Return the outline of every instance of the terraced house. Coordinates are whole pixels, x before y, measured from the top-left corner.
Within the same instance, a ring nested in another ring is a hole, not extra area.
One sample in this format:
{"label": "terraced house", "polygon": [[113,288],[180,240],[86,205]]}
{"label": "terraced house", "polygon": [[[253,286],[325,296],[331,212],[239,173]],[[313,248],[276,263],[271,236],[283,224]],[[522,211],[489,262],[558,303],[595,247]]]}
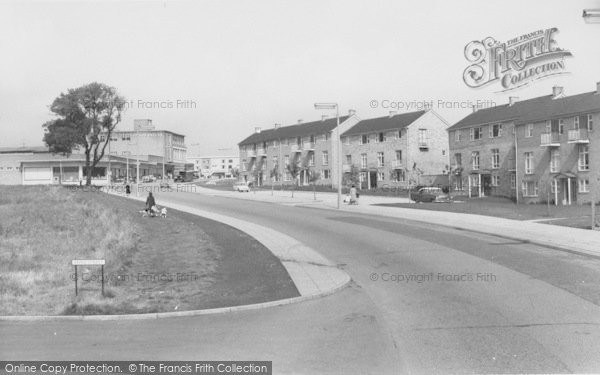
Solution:
{"label": "terraced house", "polygon": [[[320,120],[307,123],[298,122],[298,124],[287,126],[280,126],[276,124],[273,128],[267,129],[256,128],[254,133],[249,136],[238,144],[240,152],[240,175],[243,180],[253,182],[258,185],[277,183],[291,184],[296,182],[287,166],[294,164],[298,166],[299,173],[296,177],[300,185],[308,185],[313,181],[317,184],[337,186],[337,152],[338,142],[333,142],[337,129],[337,119],[324,117]],[[356,124],[359,119],[351,109],[348,114],[339,118],[339,134]]]}
{"label": "terraced house", "polygon": [[432,110],[427,110],[400,114],[392,111],[388,116],[363,120],[342,134],[344,171],[348,173],[353,169],[358,170],[360,186],[363,190],[385,186],[432,185],[436,176],[446,176],[449,163],[449,149],[447,129],[449,124]]}
{"label": "terraced house", "polygon": [[598,181],[598,168],[600,164],[600,151],[594,148],[600,141],[597,128],[600,121],[600,82],[595,91],[571,96],[564,95],[562,87],[554,87],[552,94],[521,101],[511,96],[508,104],[476,111],[449,128],[450,150],[453,169],[453,185],[456,190],[462,190],[472,196],[484,196],[491,195],[511,197],[522,202],[536,202],[549,201],[557,205],[588,202],[599,196]]}
{"label": "terraced house", "polygon": [[[342,164],[344,176],[351,177],[351,173],[356,173],[362,189],[367,189],[384,186],[405,186],[409,184],[430,184],[432,176],[444,175],[449,162],[448,155],[448,135],[446,131],[448,124],[434,112],[429,110],[402,114],[392,113],[388,116],[360,121],[353,111],[340,118],[340,130],[342,149]],[[337,149],[339,142],[335,142],[336,129],[336,119],[324,119],[320,121],[283,127],[277,126],[267,130],[260,129],[239,143],[241,175],[244,180],[254,182],[259,185],[266,183],[278,183],[281,177],[284,184],[295,183],[294,178],[286,166],[295,163],[300,171],[296,178],[301,185],[307,185],[313,182],[311,176],[318,175],[315,184],[337,186]]]}

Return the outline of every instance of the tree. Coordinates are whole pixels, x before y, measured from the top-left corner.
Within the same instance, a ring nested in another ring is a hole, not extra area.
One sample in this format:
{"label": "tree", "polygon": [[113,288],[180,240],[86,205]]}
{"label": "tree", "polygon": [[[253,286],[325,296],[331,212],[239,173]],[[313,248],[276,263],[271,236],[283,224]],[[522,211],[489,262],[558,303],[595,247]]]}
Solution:
{"label": "tree", "polygon": [[[104,155],[114,129],[121,120],[121,115],[125,107],[125,99],[118,94],[115,88],[95,82],[90,84],[73,89],[69,89],[66,93],[62,93],[51,103],[50,110],[59,118],[46,122],[43,126],[45,133],[43,140],[54,155],[58,153],[68,156],[75,150],[83,148],[86,159],[85,163],[86,171],[86,186],[91,185],[92,172]],[[100,137],[101,132],[104,138]]]}
{"label": "tree", "polygon": [[359,175],[360,177],[360,171],[358,167],[356,165],[352,164],[350,167],[350,172],[348,172],[344,173],[343,178],[343,185],[348,186],[349,186],[353,185],[358,186],[360,181]]}
{"label": "tree", "polygon": [[316,200],[316,183],[321,177],[321,172],[317,171],[313,169],[309,169],[309,181],[312,183],[313,187],[313,192],[314,200]]}
{"label": "tree", "polygon": [[273,168],[270,171],[270,175],[272,190],[272,196],[274,193],[274,182],[279,180],[281,178],[281,174],[279,172],[279,168],[278,164],[275,164]]}
{"label": "tree", "polygon": [[293,185],[292,194],[292,199],[294,196],[294,191],[298,182],[298,177],[301,172],[304,169],[297,163],[291,163],[286,165],[286,168],[292,178],[294,183]]}

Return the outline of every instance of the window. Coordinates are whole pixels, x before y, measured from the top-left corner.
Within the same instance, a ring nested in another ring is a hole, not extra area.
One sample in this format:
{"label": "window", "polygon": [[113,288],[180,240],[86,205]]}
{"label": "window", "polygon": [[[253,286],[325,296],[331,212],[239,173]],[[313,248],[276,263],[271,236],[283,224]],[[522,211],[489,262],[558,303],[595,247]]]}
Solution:
{"label": "window", "polygon": [[291,174],[287,169],[284,173],[284,181],[291,181]]}
{"label": "window", "polygon": [[377,153],[378,167],[384,167],[384,154],[383,152],[379,152]]}
{"label": "window", "polygon": [[493,149],[491,150],[492,154],[492,168],[494,169],[498,169],[500,166],[500,158],[499,149]]}
{"label": "window", "polygon": [[364,134],[362,136],[361,134],[360,143],[362,145],[367,144],[369,143],[369,139],[368,135]]}
{"label": "window", "polygon": [[579,193],[588,193],[589,191],[589,179],[579,179],[578,184],[578,189]]}
{"label": "window", "polygon": [[289,159],[289,155],[285,155],[284,158],[284,162],[285,166],[289,165],[290,164]]}
{"label": "window", "polygon": [[323,178],[325,179],[329,179],[331,178],[331,174],[329,169],[324,169],[323,172]]}
{"label": "window", "polygon": [[498,175],[492,175],[491,178],[491,185],[495,187],[498,187],[500,184],[500,179]]}
{"label": "window", "polygon": [[479,151],[473,151],[472,154],[472,169],[475,170],[479,170],[480,162],[480,158]]}
{"label": "window", "polygon": [[592,114],[588,114],[587,119],[587,127],[588,131],[592,131],[593,129],[593,119]]}
{"label": "window", "polygon": [[585,171],[589,170],[589,150],[588,145],[579,145],[578,169],[580,171]]}
{"label": "window", "polygon": [[314,144],[315,142],[315,137],[314,135],[310,135],[309,140],[309,142]]}
{"label": "window", "polygon": [[557,179],[553,179],[551,183],[551,193],[554,194],[557,192],[558,192],[558,181]]}
{"label": "window", "polygon": [[385,173],[383,172],[379,172],[378,171],[377,176],[378,181],[384,181],[385,179]]}
{"label": "window", "polygon": [[574,129],[580,129],[580,119],[577,115],[575,118],[574,116]]}
{"label": "window", "polygon": [[346,155],[346,164],[351,165],[352,163],[352,156],[350,155]]}
{"label": "window", "polygon": [[527,124],[526,133],[525,137],[532,137],[533,135],[533,124]]}
{"label": "window", "polygon": [[490,138],[499,137],[501,136],[502,129],[502,125],[500,124],[493,124],[495,125],[490,125],[489,130],[489,136]]}
{"label": "window", "polygon": [[560,169],[560,154],[559,150],[555,149],[554,148],[551,152],[550,159],[550,172],[553,173],[558,173]]}
{"label": "window", "polygon": [[396,150],[395,153],[395,160],[398,161],[402,161],[402,150]]}
{"label": "window", "polygon": [[418,139],[419,147],[427,147],[428,143],[428,133],[427,129],[419,129],[418,132]]}
{"label": "window", "polygon": [[445,156],[446,152],[446,150],[444,149],[442,149],[442,155]]}
{"label": "window", "polygon": [[462,166],[462,154],[460,153],[455,153],[454,155],[455,167],[458,167]]}
{"label": "window", "polygon": [[537,197],[538,195],[538,182],[536,181],[523,181],[522,184],[522,190],[523,196],[528,197]]}
{"label": "window", "polygon": [[405,171],[403,170],[395,170],[392,174],[392,176],[391,177],[394,182],[404,182],[405,180]]}
{"label": "window", "polygon": [[308,165],[312,167],[313,166],[315,165],[315,157],[314,153],[311,152],[308,157]]}
{"label": "window", "polygon": [[367,181],[367,172],[360,172],[359,177],[359,181],[361,185],[365,182]]}
{"label": "window", "polygon": [[[277,166],[278,164],[278,158],[277,156],[273,156],[272,158],[272,162],[274,166]],[[230,162],[231,164],[231,161]]]}
{"label": "window", "polygon": [[366,167],[367,169],[367,155],[368,154],[365,153],[361,154],[361,168],[365,169]]}
{"label": "window", "polygon": [[471,141],[481,139],[482,133],[482,129],[481,127],[477,127],[475,128],[471,128],[470,131],[470,139]]}
{"label": "window", "polygon": [[454,135],[455,141],[456,142],[460,142],[461,140],[461,130],[459,129],[460,130],[456,130]]}
{"label": "window", "polygon": [[563,134],[564,132],[564,119],[559,119],[559,124],[558,126],[559,130],[559,134]]}
{"label": "window", "polygon": [[395,132],[395,135],[396,139],[401,139],[402,135],[402,130],[397,130],[399,131]]}
{"label": "window", "polygon": [[532,174],[533,172],[533,152],[527,152],[524,154],[525,166],[525,174]]}
{"label": "window", "polygon": [[511,179],[511,189],[516,189],[516,175],[517,174],[513,173],[511,175],[510,181]]}
{"label": "window", "polygon": [[328,151],[323,151],[322,154],[322,165],[324,166],[328,166],[329,164]]}
{"label": "window", "polygon": [[385,142],[386,140],[386,138],[385,133],[381,132],[379,132],[377,138],[379,143],[380,142]]}

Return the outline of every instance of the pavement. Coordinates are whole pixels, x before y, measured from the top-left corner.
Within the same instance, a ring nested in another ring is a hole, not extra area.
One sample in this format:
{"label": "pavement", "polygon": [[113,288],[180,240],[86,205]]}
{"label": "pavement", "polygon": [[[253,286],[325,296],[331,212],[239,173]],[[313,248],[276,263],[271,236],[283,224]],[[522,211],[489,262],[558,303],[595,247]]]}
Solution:
{"label": "pavement", "polygon": [[[596,231],[560,226],[553,226],[539,222],[514,220],[482,215],[392,207],[374,206],[378,204],[401,203],[410,203],[409,199],[400,197],[386,197],[361,195],[358,205],[350,205],[342,204],[340,210],[366,214],[398,218],[422,222],[485,234],[489,234],[513,240],[521,241],[590,256],[600,257],[600,232]],[[211,189],[195,186],[194,192],[208,195],[260,201],[289,205],[306,206],[327,209],[337,209],[337,197],[336,193],[317,192],[315,200],[313,192],[299,191],[294,192],[294,198],[291,197],[291,191],[270,191],[260,190],[247,193]]]}
{"label": "pavement", "polygon": [[[289,303],[319,297],[333,293],[347,285],[352,280],[345,272],[337,268],[336,264],[330,261],[314,250],[301,242],[291,237],[264,226],[259,225],[246,221],[177,203],[168,203],[166,207],[200,216],[229,225],[248,234],[268,248],[282,263],[299,292],[301,297],[289,299]],[[261,304],[253,305],[252,308],[263,306],[268,307],[282,304],[282,301],[274,301]],[[219,309],[212,309],[216,312],[235,311],[249,307],[238,306],[233,308]],[[132,194],[130,198],[145,202],[145,197],[141,193],[139,197]],[[155,314],[162,318],[165,314]]]}

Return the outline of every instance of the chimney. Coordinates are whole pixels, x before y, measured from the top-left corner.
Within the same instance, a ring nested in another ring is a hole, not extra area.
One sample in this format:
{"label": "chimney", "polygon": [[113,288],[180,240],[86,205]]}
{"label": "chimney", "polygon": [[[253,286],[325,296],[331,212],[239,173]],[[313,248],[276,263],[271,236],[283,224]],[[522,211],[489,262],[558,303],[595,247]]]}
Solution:
{"label": "chimney", "polygon": [[600,82],[597,82],[596,85],[596,94],[600,94]]}
{"label": "chimney", "polygon": [[552,90],[552,94],[553,98],[556,98],[562,95],[563,93],[563,87],[561,86],[553,86]]}
{"label": "chimney", "polygon": [[255,127],[255,133],[257,134],[261,133],[261,127]]}
{"label": "chimney", "polygon": [[328,116],[324,114],[323,116],[322,114],[322,121],[325,121],[328,117]]}
{"label": "chimney", "polygon": [[274,129],[278,129],[280,126],[280,124],[279,123],[275,123],[274,125]]}
{"label": "chimney", "polygon": [[509,96],[509,106],[511,106],[515,104],[517,101],[518,103],[519,97],[513,96]]}
{"label": "chimney", "polygon": [[423,103],[423,110],[427,111],[431,109],[431,103],[426,101],[426,102]]}
{"label": "chimney", "polygon": [[390,118],[396,115],[398,113],[395,111],[389,111],[389,116]]}
{"label": "chimney", "polygon": [[476,105],[472,105],[472,112],[474,113],[478,111],[479,107]]}
{"label": "chimney", "polygon": [[348,115],[351,116],[355,115],[356,111],[353,109],[349,109],[348,111]]}
{"label": "chimney", "polygon": [[297,122],[298,124],[302,124],[303,123],[303,119],[298,119]]}

